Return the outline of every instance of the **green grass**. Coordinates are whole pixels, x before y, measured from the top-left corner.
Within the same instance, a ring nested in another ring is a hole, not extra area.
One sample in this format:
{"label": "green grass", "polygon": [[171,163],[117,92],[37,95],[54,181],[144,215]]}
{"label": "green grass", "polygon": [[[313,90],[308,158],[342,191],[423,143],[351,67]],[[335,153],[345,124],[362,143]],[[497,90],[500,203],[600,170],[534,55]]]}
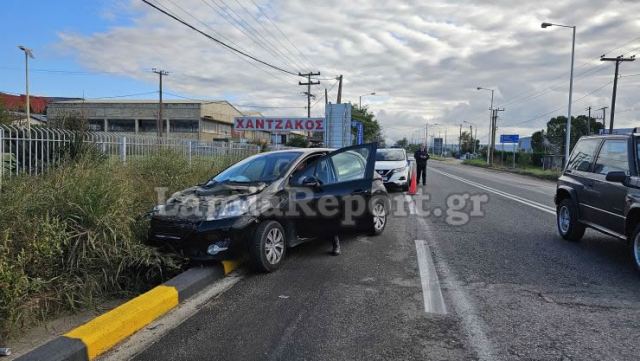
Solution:
{"label": "green grass", "polygon": [[184,261],[171,255],[162,254],[143,244],[148,227],[144,214],[154,206],[157,197],[154,187],[168,187],[168,194],[206,180],[239,159],[228,157],[193,159],[191,166],[184,156],[170,152],[163,152],[147,158],[132,158],[125,164],[109,161],[89,152],[44,175],[28,177],[23,176],[5,180],[0,197],[0,339],[17,334],[23,329],[66,311],[73,311],[94,306],[98,301],[118,297],[126,297],[146,290],[179,272]]}
{"label": "green grass", "polygon": [[469,160],[465,160],[461,163],[468,165],[499,170],[533,177],[548,180],[556,181],[560,174],[559,170],[544,170],[538,167],[530,167],[532,166],[513,168],[509,168],[497,166],[490,167],[486,162],[486,160],[480,159],[471,159]]}

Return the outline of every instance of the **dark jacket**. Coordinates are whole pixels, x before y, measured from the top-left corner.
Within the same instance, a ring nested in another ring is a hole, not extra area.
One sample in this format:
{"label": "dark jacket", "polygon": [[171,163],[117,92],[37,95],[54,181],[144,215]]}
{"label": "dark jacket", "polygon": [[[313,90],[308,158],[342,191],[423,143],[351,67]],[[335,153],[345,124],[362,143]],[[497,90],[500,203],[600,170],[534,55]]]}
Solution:
{"label": "dark jacket", "polygon": [[427,151],[425,150],[423,151],[419,149],[414,153],[414,157],[418,165],[426,165],[427,161],[430,157]]}

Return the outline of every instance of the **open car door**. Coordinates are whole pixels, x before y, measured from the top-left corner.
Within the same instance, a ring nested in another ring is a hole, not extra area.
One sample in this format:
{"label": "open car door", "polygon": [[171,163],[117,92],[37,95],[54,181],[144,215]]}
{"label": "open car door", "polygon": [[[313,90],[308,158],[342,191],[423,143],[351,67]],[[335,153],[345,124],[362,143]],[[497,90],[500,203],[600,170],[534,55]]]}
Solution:
{"label": "open car door", "polygon": [[371,197],[377,142],[341,148],[325,155],[293,175],[290,184],[294,193],[290,199],[297,204],[297,209],[302,212],[294,217],[298,234],[304,237],[316,237],[339,232],[342,228],[354,226],[358,218],[366,214],[368,202]]}

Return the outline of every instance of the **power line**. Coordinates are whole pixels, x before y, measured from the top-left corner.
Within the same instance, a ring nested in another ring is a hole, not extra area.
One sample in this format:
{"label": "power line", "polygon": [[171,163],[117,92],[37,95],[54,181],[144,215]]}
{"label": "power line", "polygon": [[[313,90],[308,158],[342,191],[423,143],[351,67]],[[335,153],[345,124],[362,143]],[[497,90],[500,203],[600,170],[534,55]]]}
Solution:
{"label": "power line", "polygon": [[308,63],[312,65],[313,68],[318,69],[318,67],[314,64],[312,60],[307,57],[287,36],[281,29],[262,9],[254,0],[250,0],[256,7],[262,15],[266,18],[268,22],[274,26],[274,27],[291,46],[300,54],[301,58],[305,59]]}
{"label": "power line", "polygon": [[[286,50],[290,54],[294,56],[291,58],[297,66],[303,65],[299,68],[303,69],[306,67],[310,68],[306,70],[310,70],[312,69],[298,59],[296,59],[295,55],[289,51],[279,39],[275,37],[269,31],[258,18],[254,15],[244,6],[237,0],[234,1],[239,5],[241,9],[254,19],[257,24],[268,34]],[[280,52],[288,59],[290,57],[282,52]],[[274,47],[279,50],[277,46]],[[221,0],[223,3],[225,1]],[[250,26],[248,22],[247,25]],[[267,40],[266,38],[263,39]]]}
{"label": "power line", "polygon": [[185,21],[170,13],[151,3],[147,0],[141,0],[146,4],[152,7],[158,11],[204,36],[222,46],[255,61],[275,70],[291,75],[297,76],[297,74],[293,72],[267,62],[260,59],[243,51],[232,46],[208,34]]}
{"label": "power line", "polygon": [[[223,2],[224,7],[219,4],[216,0],[201,0],[204,4],[214,11],[228,23],[238,30],[254,43],[264,50],[271,54],[275,58],[280,58],[278,54],[270,47],[262,42],[259,41],[243,23],[243,19]],[[289,67],[291,64],[286,61],[283,63]],[[212,6],[211,4],[215,5],[217,9]]]}
{"label": "power line", "polygon": [[[501,106],[504,106],[521,102],[530,98],[537,98],[553,90],[559,85],[566,81],[560,81],[542,90],[536,90],[527,92],[523,92],[517,95],[513,98],[505,103],[502,103]],[[603,64],[598,64],[590,69],[586,70],[578,74],[573,78],[577,78],[592,73],[597,73],[602,71],[607,68],[601,65]],[[621,45],[609,50],[605,52],[605,54],[622,48],[640,39],[640,35],[626,42]],[[576,67],[576,70],[590,64],[589,60]],[[635,50],[631,50],[624,53],[632,52]]]}
{"label": "power line", "polygon": [[[223,39],[228,43],[236,47],[236,48],[240,48],[240,46],[229,38],[218,32],[212,27],[208,24],[199,19],[183,8],[171,0],[167,0],[171,3],[176,7],[189,16],[206,27],[215,35]],[[236,52],[230,49],[225,49],[253,67],[262,71],[275,79],[279,80],[283,80],[287,81],[287,78],[281,77],[280,73],[276,73],[278,76],[257,65]],[[158,5],[164,8],[168,12],[172,12],[160,3],[159,2]],[[210,5],[202,0],[205,4],[211,7]]]}
{"label": "power line", "polygon": [[[510,124],[506,124],[509,126],[517,125],[533,121],[551,114],[561,110],[565,107],[559,107],[555,109],[546,113],[535,116],[524,121],[519,122]],[[593,94],[614,82],[610,81],[605,84],[593,90],[581,97],[572,101],[572,104],[580,101]]]}

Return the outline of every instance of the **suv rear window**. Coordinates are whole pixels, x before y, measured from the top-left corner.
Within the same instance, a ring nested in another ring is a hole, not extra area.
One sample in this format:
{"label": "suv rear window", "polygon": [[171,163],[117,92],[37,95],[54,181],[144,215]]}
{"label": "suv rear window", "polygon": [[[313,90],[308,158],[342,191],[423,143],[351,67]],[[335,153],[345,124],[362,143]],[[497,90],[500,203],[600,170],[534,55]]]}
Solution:
{"label": "suv rear window", "polygon": [[590,171],[590,168],[593,161],[596,149],[600,143],[600,139],[583,139],[578,141],[572,152],[567,165],[567,169],[586,172]]}

